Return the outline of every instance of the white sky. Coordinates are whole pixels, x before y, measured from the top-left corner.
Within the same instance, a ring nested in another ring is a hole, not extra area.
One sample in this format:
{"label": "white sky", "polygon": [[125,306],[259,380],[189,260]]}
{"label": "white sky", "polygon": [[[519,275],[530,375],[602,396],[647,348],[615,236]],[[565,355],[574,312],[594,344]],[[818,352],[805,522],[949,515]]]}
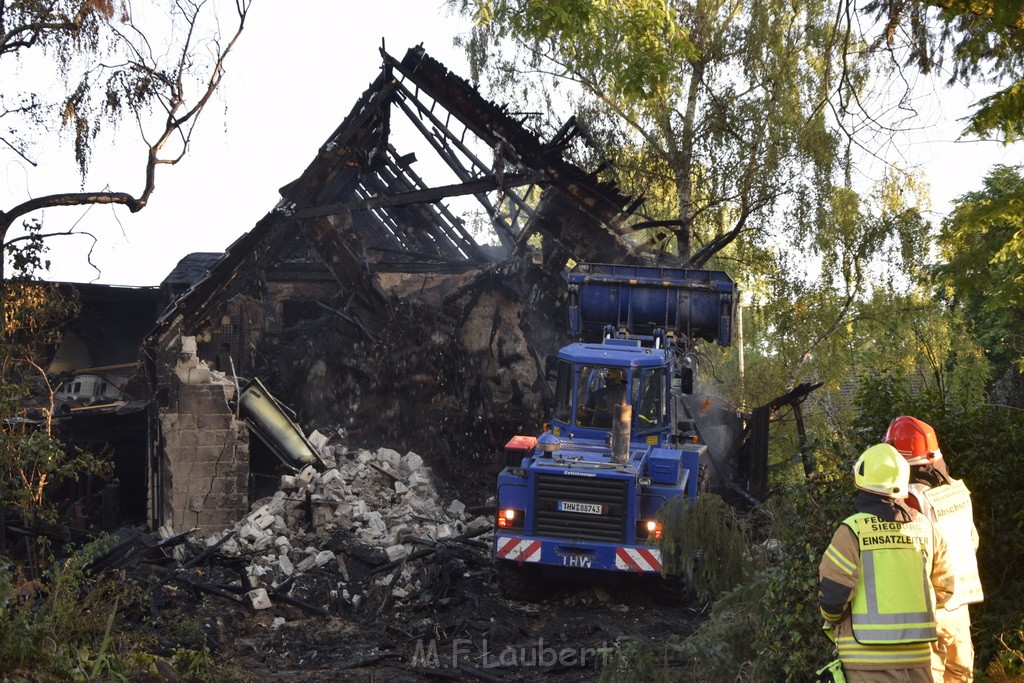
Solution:
{"label": "white sky", "polygon": [[[453,37],[469,28],[466,20],[449,16],[439,0],[378,0],[364,3],[347,0],[256,0],[245,32],[230,61],[218,102],[211,104],[200,123],[187,158],[177,165],[158,168],[157,187],[147,208],[134,215],[122,207],[50,209],[42,216],[49,231],[84,225],[100,239],[91,256],[100,273],[85,260],[91,241],[83,237],[61,238],[51,245],[49,279],[127,285],[157,285],[186,253],[223,250],[276,205],[279,188],[299,176],[380,70],[379,48],[383,38],[389,53],[400,59],[409,47],[422,43],[427,53],[461,76],[470,76],[462,51],[452,46]],[[955,196],[979,188],[981,178],[994,163],[1015,164],[1024,162],[1024,147],[979,142],[954,142],[962,125],[954,120],[975,96],[940,90],[941,102],[927,108],[928,122],[938,126],[907,139],[897,152],[922,165],[932,189],[933,205],[941,216]],[[130,145],[131,126],[126,126],[113,155],[99,147],[86,189],[99,190],[109,183],[112,189],[140,193],[145,148]],[[69,165],[66,177],[54,171],[58,150],[52,149],[39,158],[45,174],[29,173],[19,164],[9,164],[0,175],[0,207],[49,192],[78,189],[78,181]]]}

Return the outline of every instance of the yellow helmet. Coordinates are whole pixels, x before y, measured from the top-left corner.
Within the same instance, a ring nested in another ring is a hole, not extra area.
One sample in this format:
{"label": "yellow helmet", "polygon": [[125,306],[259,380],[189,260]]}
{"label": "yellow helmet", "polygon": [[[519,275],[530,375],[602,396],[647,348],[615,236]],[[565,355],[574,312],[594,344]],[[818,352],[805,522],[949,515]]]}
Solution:
{"label": "yellow helmet", "polygon": [[908,494],[910,467],[904,457],[890,444],[877,444],[864,451],[854,465],[853,471],[856,488],[896,499],[906,498]]}

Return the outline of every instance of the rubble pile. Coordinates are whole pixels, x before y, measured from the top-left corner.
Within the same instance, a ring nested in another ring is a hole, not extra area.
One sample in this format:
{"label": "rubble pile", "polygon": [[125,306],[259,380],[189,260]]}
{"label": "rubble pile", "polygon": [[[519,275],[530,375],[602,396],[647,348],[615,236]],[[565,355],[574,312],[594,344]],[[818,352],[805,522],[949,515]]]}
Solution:
{"label": "rubble pile", "polygon": [[272,496],[253,502],[249,513],[230,529],[207,536],[204,544],[222,557],[244,558],[249,601],[256,610],[273,606],[271,595],[281,595],[302,576],[330,577],[336,584],[325,588],[332,599],[319,607],[333,612],[337,606],[360,609],[368,596],[377,600],[382,606],[438,597],[428,593],[428,573],[411,561],[433,555],[443,542],[469,542],[492,531],[492,521],[486,516],[475,516],[456,498],[443,508],[429,468],[414,451],[401,455],[393,449],[351,450],[344,446],[321,446],[321,455],[326,467],[323,472],[309,466],[296,474],[281,476],[279,489]]}

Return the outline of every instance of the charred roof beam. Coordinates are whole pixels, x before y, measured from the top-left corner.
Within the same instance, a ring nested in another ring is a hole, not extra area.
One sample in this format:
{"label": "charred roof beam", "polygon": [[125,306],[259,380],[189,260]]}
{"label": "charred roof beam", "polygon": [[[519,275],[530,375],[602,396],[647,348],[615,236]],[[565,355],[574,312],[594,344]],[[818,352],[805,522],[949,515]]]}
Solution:
{"label": "charred roof beam", "polygon": [[[435,205],[437,211],[446,219],[448,223],[461,237],[466,243],[470,245],[475,258],[486,260],[480,249],[479,245],[473,237],[465,230],[465,222],[460,218],[456,216],[442,203],[438,201]],[[411,167],[407,157],[398,157],[396,151],[392,149],[392,154],[395,163],[403,168],[407,174],[419,188],[427,188],[426,184]]]}
{"label": "charred roof beam", "polygon": [[447,197],[470,195],[505,188],[529,185],[546,185],[549,181],[544,173],[539,172],[516,174],[506,174],[502,177],[488,176],[477,180],[391,195],[374,197],[358,201],[314,206],[296,209],[282,219],[295,218],[299,219],[333,215],[384,207],[406,206],[411,204],[436,202]]}
{"label": "charred roof beam", "polygon": [[[440,202],[429,204],[417,205],[416,209],[424,214],[431,233],[440,240],[442,237],[449,242],[462,258],[474,260],[483,260],[476,243],[470,236],[449,220],[450,213],[446,216],[442,209],[444,205]],[[393,176],[392,182],[387,183],[392,187],[397,187],[406,192],[427,189],[426,184],[407,166],[401,166],[394,160],[395,150],[391,148],[385,166],[379,173],[382,177],[385,171]]]}
{"label": "charred roof beam", "polygon": [[382,50],[385,63],[435,101],[443,102],[449,113],[490,146],[504,145],[506,153],[521,161],[521,165],[546,172],[553,185],[598,221],[606,225],[613,223],[629,200],[611,183],[600,181],[594,173],[589,173],[565,160],[559,152],[542,143],[518,121],[511,117],[506,109],[486,100],[466,81],[451,73],[441,64],[427,55],[421,47],[411,48],[400,62]]}
{"label": "charred roof beam", "polygon": [[[492,169],[473,153],[460,137],[454,134],[447,123],[440,120],[431,107],[427,107],[416,93],[400,82],[396,87],[396,103],[414,125],[459,178],[465,182],[477,179],[491,173]],[[488,213],[504,246],[511,251],[525,236],[516,220],[504,218],[500,209],[500,199],[497,207],[485,195],[477,195],[478,200]],[[502,151],[496,162],[509,164],[514,168],[523,166],[508,144],[499,143],[495,146]],[[519,210],[525,211],[528,217],[533,218],[533,208],[512,189],[506,189],[505,196]],[[420,121],[420,117],[427,119],[434,127],[432,131]],[[462,162],[458,154],[462,154],[468,162],[468,166]],[[415,113],[409,106],[409,101],[416,106]],[[472,130],[463,124],[467,132]],[[449,110],[448,119],[453,115]],[[498,168],[493,171],[499,175]]]}
{"label": "charred roof beam", "polygon": [[[462,258],[467,258],[438,225],[441,221],[439,216],[430,210],[433,204],[415,203],[392,207],[392,213],[396,224],[414,243],[413,249],[430,253],[439,254]],[[381,169],[372,176],[364,178],[364,186],[378,196],[392,196],[396,193],[404,194],[403,190],[410,191],[401,177],[387,174],[385,169]]]}
{"label": "charred roof beam", "polygon": [[[455,137],[435,115],[431,109],[427,107],[410,91],[400,83],[397,88],[400,96],[396,98],[396,103],[436,152],[462,181],[467,182],[486,176],[490,169],[467,148],[462,141]],[[485,194],[480,193],[475,196],[491,218],[498,237],[506,249],[511,250],[515,240],[515,234],[508,225],[503,222],[497,209]],[[420,115],[430,121],[435,126],[433,131],[426,127],[417,115],[408,105],[407,100],[414,103]],[[452,148],[451,144],[467,158],[473,169],[467,168]]]}
{"label": "charred roof beam", "polygon": [[[398,227],[397,223],[388,212],[380,208],[367,210],[368,218],[380,228],[375,234],[380,237],[394,249],[411,249],[412,247]],[[355,189],[355,195],[360,201],[374,198],[372,190],[358,185]]]}

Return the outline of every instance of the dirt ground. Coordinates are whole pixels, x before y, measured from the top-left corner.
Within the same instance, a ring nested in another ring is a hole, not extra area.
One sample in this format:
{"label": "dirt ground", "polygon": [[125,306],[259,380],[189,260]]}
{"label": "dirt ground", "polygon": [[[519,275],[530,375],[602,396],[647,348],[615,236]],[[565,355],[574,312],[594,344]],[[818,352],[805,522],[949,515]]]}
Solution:
{"label": "dirt ground", "polygon": [[[380,570],[349,555],[349,586],[365,585],[365,600],[354,607],[338,593],[336,578],[329,569],[306,575],[286,592],[294,605],[275,598],[273,607],[256,612],[247,604],[204,592],[182,582],[156,581],[152,590],[150,630],[158,630],[165,641],[177,630],[181,641],[204,636],[217,680],[262,681],[407,681],[438,680],[533,681],[543,680],[582,681],[598,679],[609,648],[625,638],[649,644],[692,633],[706,617],[700,606],[666,604],[655,581],[633,577],[619,584],[599,585],[547,580],[538,585],[535,599],[520,601],[501,597],[484,543],[441,546],[420,564],[418,576],[427,589],[411,601],[393,606],[384,588],[374,588]],[[188,581],[217,583],[222,568],[212,566],[190,572]]]}

